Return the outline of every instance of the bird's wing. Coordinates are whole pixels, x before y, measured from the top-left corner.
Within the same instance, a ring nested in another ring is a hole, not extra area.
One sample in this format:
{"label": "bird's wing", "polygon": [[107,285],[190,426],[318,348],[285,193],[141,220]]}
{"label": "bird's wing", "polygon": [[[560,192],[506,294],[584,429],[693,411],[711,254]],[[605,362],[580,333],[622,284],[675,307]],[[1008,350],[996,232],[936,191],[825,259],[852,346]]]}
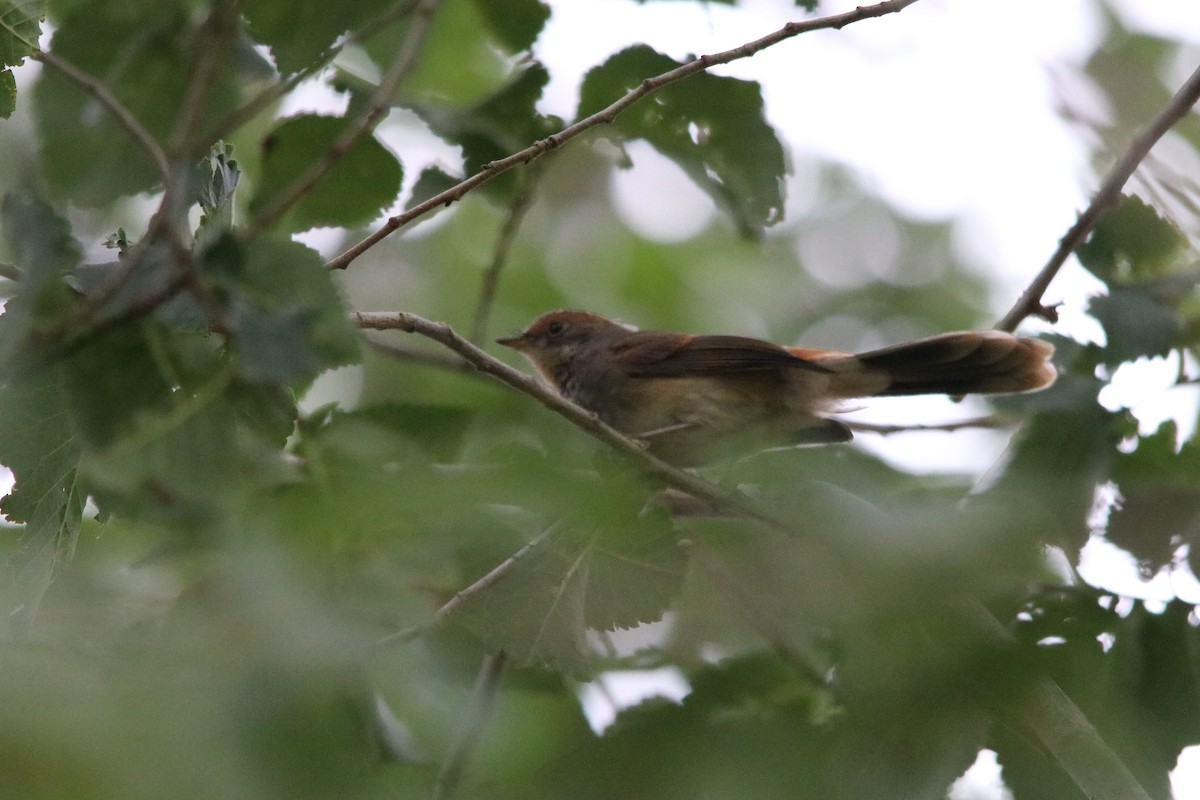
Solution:
{"label": "bird's wing", "polygon": [[716,335],[690,336],[666,336],[649,334],[634,336],[614,353],[630,377],[668,377],[701,376],[759,372],[786,369],[799,369],[828,372],[827,368],[805,358],[800,357],[773,343],[747,337]]}

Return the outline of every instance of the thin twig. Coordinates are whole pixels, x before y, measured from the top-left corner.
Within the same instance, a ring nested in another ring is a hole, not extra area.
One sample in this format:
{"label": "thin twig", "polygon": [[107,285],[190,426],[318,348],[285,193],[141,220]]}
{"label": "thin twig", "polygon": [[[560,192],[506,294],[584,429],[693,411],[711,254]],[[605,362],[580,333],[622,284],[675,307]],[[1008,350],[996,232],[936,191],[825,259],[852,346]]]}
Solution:
{"label": "thin twig", "polygon": [[303,173],[284,188],[257,214],[248,222],[239,235],[243,241],[253,239],[283,215],[318,184],[360,140],[369,135],[391,109],[393,99],[401,83],[415,66],[423,41],[431,26],[433,17],[441,0],[421,0],[414,14],[414,18],[396,54],[372,96],[368,105]]}
{"label": "thin twig", "polygon": [[1188,79],[1155,118],[1133,139],[1124,155],[1112,166],[1089,205],[1078,216],[1075,222],[1062,238],[1055,252],[1013,306],[997,324],[996,329],[1011,332],[1028,316],[1037,315],[1055,322],[1054,311],[1044,308],[1041,301],[1050,284],[1071,254],[1084,240],[1104,210],[1116,203],[1125,184],[1156,142],[1200,100],[1200,67]]}
{"label": "thin twig", "polygon": [[484,656],[475,686],[472,707],[457,739],[449,750],[436,778],[431,796],[432,800],[449,800],[454,796],[469,760],[480,738],[496,699],[507,662],[507,655],[501,650]]}
{"label": "thin twig", "polygon": [[442,351],[409,347],[392,342],[387,342],[365,335],[362,339],[370,348],[383,355],[396,359],[439,368],[481,378],[485,377],[474,367],[458,356]]}
{"label": "thin twig", "polygon": [[365,41],[413,11],[419,0],[401,0],[329,47],[303,69],[269,85],[259,93],[230,112],[209,129],[201,139],[210,142],[225,138],[255,117],[291,91],[303,81],[311,77],[327,66],[348,47]]}
{"label": "thin twig", "polygon": [[536,172],[530,172],[510,203],[507,214],[496,239],[490,264],[483,276],[473,320],[470,339],[477,344],[484,340],[501,273],[506,263],[518,230],[526,212],[532,203],[537,176]]}
{"label": "thin twig", "polygon": [[215,84],[215,74],[225,59],[228,43],[233,33],[236,20],[237,0],[223,0],[214,4],[192,43],[193,55],[183,99],[171,133],[167,140],[167,151],[174,158],[180,158],[190,161],[196,148],[208,148],[213,140],[194,138],[205,112],[208,99]]}
{"label": "thin twig", "polygon": [[852,23],[897,12],[913,4],[917,0],[888,0],[871,6],[861,7],[846,13],[805,21],[788,23],[782,28],[761,38],[723,52],[701,56],[668,72],[646,79],[611,105],[507,157],[487,164],[478,172],[458,184],[391,218],[378,230],[326,264],[331,269],[344,269],[359,256],[398,229],[440,207],[458,201],[474,188],[521,164],[526,164],[572,140],[591,128],[614,121],[618,115],[646,96],[669,84],[707,70],[712,67],[752,56],[764,49],[801,34],[820,29],[840,29]]}
{"label": "thin twig", "polygon": [[393,329],[422,335],[444,345],[461,356],[478,370],[493,377],[538,401],[637,463],[645,472],[669,485],[707,501],[716,508],[730,510],[780,531],[792,533],[792,526],[786,521],[760,508],[741,492],[722,488],[711,482],[671,465],[648,452],[643,444],[619,432],[591,413],[536,380],[496,359],[457,333],[446,323],[434,322],[406,312],[356,312],[352,315],[359,328],[380,330]]}
{"label": "thin twig", "polygon": [[1000,415],[988,415],[960,420],[940,423],[916,424],[882,424],[842,420],[847,425],[855,432],[867,432],[885,436],[901,433],[933,431],[946,432],[953,432],[965,429],[1002,429],[1011,423]]}
{"label": "thin twig", "polygon": [[483,576],[458,592],[435,611],[429,620],[403,629],[380,638],[376,643],[376,647],[385,647],[409,642],[440,625],[445,619],[457,611],[467,600],[496,583],[516,564],[553,535],[560,528],[557,523],[548,527]]}
{"label": "thin twig", "polygon": [[30,57],[49,66],[90,95],[105,108],[116,121],[142,148],[152,160],[164,186],[171,184],[172,174],[168,160],[163,149],[148,130],[141,124],[133,114],[109,89],[102,81],[88,74],[51,52],[43,51],[21,38],[9,27],[9,32],[34,50]]}

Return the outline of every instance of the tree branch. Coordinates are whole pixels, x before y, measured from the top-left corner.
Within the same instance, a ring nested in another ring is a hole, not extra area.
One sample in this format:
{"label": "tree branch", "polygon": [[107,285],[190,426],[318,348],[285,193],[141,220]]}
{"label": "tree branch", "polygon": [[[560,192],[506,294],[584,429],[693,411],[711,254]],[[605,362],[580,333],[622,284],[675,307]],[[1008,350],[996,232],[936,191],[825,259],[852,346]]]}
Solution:
{"label": "tree branch", "polygon": [[1117,201],[1125,184],[1156,142],[1200,100],[1200,68],[1197,68],[1155,118],[1133,139],[1124,155],[1113,165],[1087,208],[1078,215],[1076,221],[1061,239],[1056,250],[1014,305],[996,325],[996,329],[1011,332],[1028,316],[1035,315],[1054,321],[1056,316],[1052,310],[1044,307],[1041,301],[1045,291],[1071,254],[1084,240],[1103,211]]}
{"label": "tree branch", "polygon": [[438,342],[455,352],[478,370],[539,401],[542,405],[559,414],[633,461],[648,474],[670,486],[703,499],[716,508],[729,510],[783,532],[793,533],[790,523],[760,508],[741,492],[722,488],[689,472],[679,469],[647,452],[645,445],[612,428],[597,417],[526,374],[494,358],[457,333],[446,323],[434,322],[406,312],[354,312],[352,316],[359,328],[381,330],[400,330],[421,335]]}
{"label": "tree branch", "polygon": [[507,662],[507,654],[503,650],[488,654],[484,658],[476,681],[472,707],[459,736],[448,752],[436,778],[431,798],[435,800],[449,800],[456,791],[471,755],[477,745],[499,690],[500,684]]}
{"label": "tree branch", "polygon": [[169,187],[172,181],[172,173],[164,150],[150,133],[133,114],[109,89],[103,82],[81,70],[53,53],[45,51],[26,41],[9,28],[11,34],[34,50],[30,57],[56,70],[68,80],[90,95],[105,108],[116,121],[149,156],[153,162],[165,187]]}
{"label": "tree branch", "polygon": [[395,93],[404,79],[416,64],[420,49],[441,0],[421,0],[416,9],[414,18],[396,55],[372,96],[369,104],[305,171],[288,186],[281,190],[238,234],[242,241],[253,239],[281,217],[297,202],[313,189],[360,140],[369,135],[390,110]]}
{"label": "tree branch", "polygon": [[839,29],[856,22],[897,12],[913,4],[917,0],[888,0],[875,5],[862,7],[846,13],[800,22],[791,22],[775,32],[727,51],[701,56],[668,72],[647,79],[611,105],[505,158],[489,163],[473,176],[390,219],[378,230],[326,264],[331,269],[344,269],[359,256],[398,229],[440,207],[458,201],[470,191],[521,164],[527,164],[570,141],[593,127],[612,122],[621,113],[648,95],[667,85],[716,66],[752,56],[764,49],[803,33],[824,29]]}
{"label": "tree branch", "polygon": [[1000,415],[989,415],[940,423],[918,424],[881,424],[843,420],[853,431],[874,433],[883,436],[900,433],[933,431],[952,432],[965,429],[999,429],[1007,426],[1010,422]]}

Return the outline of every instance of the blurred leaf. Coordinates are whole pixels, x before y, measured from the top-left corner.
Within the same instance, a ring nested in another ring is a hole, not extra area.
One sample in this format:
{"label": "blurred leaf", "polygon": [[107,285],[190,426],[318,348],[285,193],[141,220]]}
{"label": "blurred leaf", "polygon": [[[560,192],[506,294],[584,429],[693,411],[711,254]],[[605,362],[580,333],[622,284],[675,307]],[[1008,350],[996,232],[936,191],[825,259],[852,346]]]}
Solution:
{"label": "blurred leaf", "polygon": [[1111,512],[1106,533],[1109,540],[1131,553],[1142,565],[1144,574],[1152,575],[1171,562],[1180,544],[1185,542],[1194,550],[1200,547],[1200,489],[1195,478],[1200,474],[1200,443],[1193,439],[1176,447],[1178,432],[1174,422],[1166,422],[1152,435],[1139,437],[1137,448],[1131,453],[1118,454],[1111,477],[1118,487],[1121,498]]}
{"label": "blurred leaf", "polygon": [[0,323],[0,357],[8,358],[29,335],[56,322],[73,301],[73,294],[65,278],[76,265],[80,256],[80,246],[72,236],[69,225],[42,199],[32,192],[16,192],[5,195],[0,208],[4,235],[15,251],[23,271],[18,292],[6,305]]}
{"label": "blurred leaf", "polygon": [[1156,210],[1136,196],[1123,195],[1118,204],[1102,212],[1088,238],[1076,251],[1081,263],[1098,278],[1111,285],[1160,275],[1173,266],[1187,239],[1175,224],[1161,217]]}
{"label": "blurred leaf", "polygon": [[306,246],[286,239],[261,237],[243,248],[226,239],[207,253],[206,267],[228,294],[231,331],[240,369],[252,380],[297,387],[308,384],[321,370],[345,364],[359,357],[357,334],[350,324],[332,278],[318,255]]}
{"label": "blurred leaf", "polygon": [[0,71],[0,119],[8,119],[15,109],[16,101],[16,87],[15,78],[11,70],[4,69]]}
{"label": "blurred leaf", "polygon": [[[534,4],[529,0],[445,0],[440,3],[422,42],[421,57],[404,81],[399,104],[437,104],[452,107],[464,107],[481,101],[507,83],[513,70],[513,62],[507,54],[513,52],[508,45],[536,36],[533,26],[540,26]],[[377,64],[389,64],[407,33],[407,25],[401,25],[393,32],[374,37],[364,45]],[[505,23],[498,22],[501,17],[509,18]]]}
{"label": "blurred leaf", "polygon": [[588,661],[587,629],[612,630],[659,619],[678,590],[683,576],[683,560],[668,525],[611,526],[611,522],[600,529],[568,529],[557,531],[509,566],[501,578],[470,599],[459,616],[492,647],[504,649],[519,665],[549,666],[575,674],[586,674]]}
{"label": "blurred leaf", "polygon": [[529,50],[540,34],[551,13],[549,5],[539,0],[474,0],[478,11],[486,21],[494,37],[508,52],[513,53]]}
{"label": "blurred leaf", "polygon": [[0,598],[3,602],[0,624],[31,623],[57,563],[67,560],[76,545],[85,498],[78,481],[79,446],[71,426],[65,398],[58,376],[52,368],[21,376],[8,376],[0,391],[0,462],[11,469],[16,481],[11,492],[0,501],[0,509],[9,521],[26,523],[16,547],[7,552],[0,584]]}
{"label": "blurred leaf", "polygon": [[[787,168],[780,139],[765,118],[759,83],[718,76],[705,72],[666,86],[619,115],[611,127],[626,137],[644,139],[682,168],[731,217],[744,237],[758,237],[764,227],[782,220],[784,179]],[[643,45],[635,45],[609,58],[604,64],[589,71],[582,84],[578,118],[584,118],[610,105],[647,78],[673,70],[682,64]]]}
{"label": "blurred leaf", "polygon": [[[400,188],[403,171],[395,156],[373,136],[367,136],[356,143],[316,185],[293,205],[276,227],[288,231],[300,231],[323,226],[351,226],[367,222],[393,202]],[[336,139],[346,130],[348,119],[307,114],[282,120],[262,142],[262,176],[250,204],[252,211],[261,210],[287,189],[327,152]]]}
{"label": "blurred leaf", "polygon": [[[193,72],[193,59],[197,48],[215,46],[197,33],[197,21],[181,3],[113,3],[102,0],[88,0],[73,5],[60,15],[52,44],[53,53],[90,75],[99,78],[156,140],[163,143],[174,127]],[[83,205],[101,205],[122,196],[153,189],[162,179],[149,156],[94,98],[49,68],[34,88],[43,168],[51,186]],[[257,72],[257,60],[248,45],[234,40],[227,58],[221,59],[208,91],[208,100],[202,118],[214,118],[231,109],[238,96],[235,82],[240,73]]]}
{"label": "blurred leaf", "polygon": [[448,174],[440,168],[435,166],[430,166],[423,169],[413,187],[410,198],[405,205],[405,210],[409,210],[425,201],[458,184],[462,180]]}
{"label": "blurred leaf", "polygon": [[301,0],[297,2],[280,2],[276,0],[248,0],[242,8],[252,36],[270,48],[280,72],[286,75],[302,70],[314,61],[343,34],[358,27],[378,11],[380,4],[367,0],[351,0],[347,2],[329,3],[318,0]]}
{"label": "blurred leaf", "polygon": [[[524,148],[560,127],[559,122],[538,114],[536,106],[549,79],[549,74],[543,66],[535,63],[519,72],[507,85],[482,101],[464,109],[446,108],[436,105],[419,105],[414,108],[427,122],[433,131],[446,140],[462,147],[465,173],[474,174],[484,169],[487,164]],[[489,182],[484,188],[485,192],[502,197],[510,196],[520,178],[519,172],[514,171]]]}

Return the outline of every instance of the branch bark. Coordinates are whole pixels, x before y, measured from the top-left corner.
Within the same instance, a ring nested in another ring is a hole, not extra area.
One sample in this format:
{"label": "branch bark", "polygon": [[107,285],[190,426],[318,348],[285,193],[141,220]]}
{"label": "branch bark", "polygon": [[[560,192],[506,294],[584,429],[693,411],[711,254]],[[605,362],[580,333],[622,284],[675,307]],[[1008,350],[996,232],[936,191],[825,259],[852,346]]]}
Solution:
{"label": "branch bark", "polygon": [[1111,168],[1090,203],[1077,217],[1075,222],[1062,238],[1055,252],[1013,306],[997,324],[996,329],[1011,332],[1028,316],[1037,315],[1054,322],[1056,318],[1054,311],[1042,305],[1042,298],[1052,281],[1071,254],[1084,240],[1104,210],[1116,203],[1125,184],[1139,165],[1147,156],[1156,142],[1200,100],[1200,68],[1197,68],[1155,118],[1133,139],[1125,153]]}

